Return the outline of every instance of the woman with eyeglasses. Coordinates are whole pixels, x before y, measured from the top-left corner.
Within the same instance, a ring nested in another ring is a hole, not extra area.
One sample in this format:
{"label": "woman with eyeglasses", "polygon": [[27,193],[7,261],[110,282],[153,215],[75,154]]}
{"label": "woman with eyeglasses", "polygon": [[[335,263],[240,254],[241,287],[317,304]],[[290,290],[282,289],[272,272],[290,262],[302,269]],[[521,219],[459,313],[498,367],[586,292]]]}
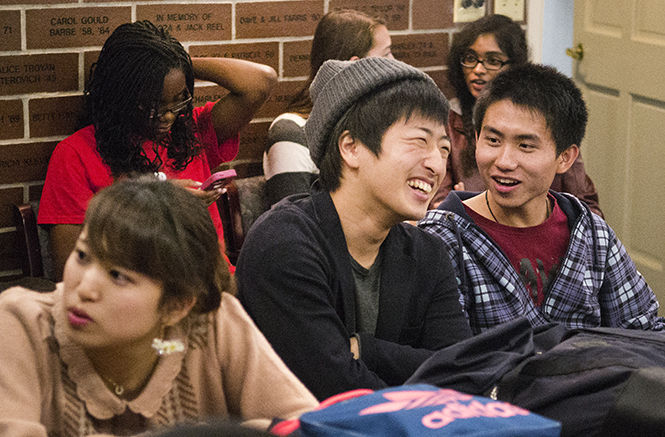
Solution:
{"label": "woman with eyeglasses", "polygon": [[[189,189],[207,204],[222,245],[223,239],[221,219],[214,203],[223,190],[199,191],[200,185],[220,163],[232,160],[238,152],[238,131],[249,122],[255,112],[267,98],[276,81],[276,72],[269,66],[228,58],[191,58],[180,43],[166,32],[147,21],[120,25],[106,41],[96,62],[93,66],[85,92],[81,129],[58,144],[50,160],[40,204],[38,222],[49,227],[55,279],[60,279],[63,265],[80,231],[88,201],[96,192],[129,174],[142,173],[155,173]],[[194,78],[215,83],[230,91],[224,98],[193,108]]]}
{"label": "woman with eyeglasses", "polygon": [[[449,114],[448,132],[451,143],[451,152],[448,158],[446,175],[430,206],[434,208],[444,199],[451,190],[484,191],[485,186],[478,172],[475,157],[475,134],[472,121],[473,106],[483,89],[502,71],[515,65],[520,65],[528,62],[528,51],[525,33],[520,26],[508,17],[501,15],[489,15],[466,25],[454,36],[447,61],[449,82],[456,92],[456,98],[451,100],[451,110]],[[598,203],[598,197],[594,184],[586,173],[582,160],[580,157],[566,173],[556,176],[551,188],[556,191],[569,192],[588,204],[591,210],[602,216]]]}

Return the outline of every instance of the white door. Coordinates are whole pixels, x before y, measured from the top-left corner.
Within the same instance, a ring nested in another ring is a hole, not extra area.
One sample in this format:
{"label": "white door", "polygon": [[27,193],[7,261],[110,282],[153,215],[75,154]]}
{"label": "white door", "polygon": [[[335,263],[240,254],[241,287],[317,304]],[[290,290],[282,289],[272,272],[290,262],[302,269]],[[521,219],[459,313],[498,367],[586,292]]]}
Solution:
{"label": "white door", "polygon": [[600,204],[608,222],[617,233],[661,303],[661,315],[665,313],[665,29],[665,0],[575,0],[574,42],[583,44],[583,58],[574,64],[574,78],[583,91],[590,113],[589,127],[581,149],[588,172],[596,184],[600,198]]}

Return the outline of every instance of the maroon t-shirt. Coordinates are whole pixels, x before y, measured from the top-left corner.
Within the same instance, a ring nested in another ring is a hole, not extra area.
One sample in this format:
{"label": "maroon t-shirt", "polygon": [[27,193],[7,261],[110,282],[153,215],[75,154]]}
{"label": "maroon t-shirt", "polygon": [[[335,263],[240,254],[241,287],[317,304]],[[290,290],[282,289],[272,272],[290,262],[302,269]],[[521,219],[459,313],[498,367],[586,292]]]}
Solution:
{"label": "maroon t-shirt", "polygon": [[464,204],[466,211],[478,226],[484,230],[504,252],[522,280],[536,305],[540,306],[544,299],[544,293],[550,282],[555,276],[566,251],[570,236],[566,214],[560,209],[553,196],[548,196],[555,206],[549,218],[541,224],[536,226],[523,228],[507,226],[497,223],[482,216]]}

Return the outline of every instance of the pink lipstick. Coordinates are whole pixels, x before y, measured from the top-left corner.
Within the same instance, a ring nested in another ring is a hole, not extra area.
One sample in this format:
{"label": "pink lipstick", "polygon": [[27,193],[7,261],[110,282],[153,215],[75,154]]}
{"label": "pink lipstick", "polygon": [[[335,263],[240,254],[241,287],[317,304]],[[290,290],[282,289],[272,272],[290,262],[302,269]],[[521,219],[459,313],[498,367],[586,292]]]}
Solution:
{"label": "pink lipstick", "polygon": [[75,309],[70,309],[67,313],[68,320],[70,324],[73,328],[81,328],[85,326],[93,320],[83,311]]}

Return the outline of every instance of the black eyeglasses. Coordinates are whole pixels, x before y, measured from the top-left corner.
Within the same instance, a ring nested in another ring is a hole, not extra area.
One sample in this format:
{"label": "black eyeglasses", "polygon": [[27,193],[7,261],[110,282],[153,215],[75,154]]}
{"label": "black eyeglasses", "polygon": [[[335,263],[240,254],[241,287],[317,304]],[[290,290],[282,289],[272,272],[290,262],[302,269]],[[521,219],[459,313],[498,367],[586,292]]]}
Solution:
{"label": "black eyeglasses", "polygon": [[507,60],[504,60],[496,56],[491,55],[484,59],[479,59],[475,54],[471,53],[467,53],[461,59],[460,63],[463,67],[470,68],[475,68],[478,63],[481,63],[485,69],[490,70],[499,70],[505,65],[511,62]]}
{"label": "black eyeglasses", "polygon": [[186,97],[186,99],[167,108],[156,110],[152,109],[149,116],[150,119],[160,119],[164,117],[168,112],[172,113],[176,117],[180,115],[186,111],[192,101],[192,96]]}

